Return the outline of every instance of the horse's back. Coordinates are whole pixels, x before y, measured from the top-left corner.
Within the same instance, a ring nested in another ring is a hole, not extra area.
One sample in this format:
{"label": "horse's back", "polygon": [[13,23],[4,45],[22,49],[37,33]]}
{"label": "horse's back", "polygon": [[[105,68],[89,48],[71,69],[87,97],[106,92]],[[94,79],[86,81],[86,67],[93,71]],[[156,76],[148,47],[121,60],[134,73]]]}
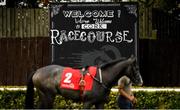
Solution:
{"label": "horse's back", "polygon": [[37,71],[40,72],[44,72],[42,73],[46,72],[48,73],[49,72],[58,71],[63,69],[65,67],[58,65],[47,65],[49,66],[45,66],[43,67],[38,69]]}
{"label": "horse's back", "polygon": [[60,78],[61,80],[61,75],[64,68],[63,66],[55,65],[49,65],[38,69],[35,73],[33,77],[33,81],[34,85],[38,88],[45,88],[50,90],[51,88],[51,90],[56,91],[56,86],[58,85]]}
{"label": "horse's back", "polygon": [[44,77],[47,76],[52,75],[56,73],[60,74],[62,71],[64,67],[57,65],[50,65],[37,69],[34,76]]}

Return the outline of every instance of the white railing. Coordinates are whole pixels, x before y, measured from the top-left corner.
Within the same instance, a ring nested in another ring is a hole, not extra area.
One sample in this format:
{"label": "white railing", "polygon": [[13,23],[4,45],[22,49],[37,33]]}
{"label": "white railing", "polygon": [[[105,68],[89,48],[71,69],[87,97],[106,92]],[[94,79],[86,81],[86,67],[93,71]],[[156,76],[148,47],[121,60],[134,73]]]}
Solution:
{"label": "white railing", "polygon": [[[180,92],[180,88],[148,88],[144,87],[146,88],[132,88],[132,91],[137,91],[135,92],[142,91],[152,92],[165,91],[173,91]],[[17,88],[9,87],[0,87],[0,91],[9,90],[10,91],[14,91],[21,90],[25,91],[27,89],[24,87]],[[111,91],[116,92],[119,90],[115,88],[112,88]]]}
{"label": "white railing", "polygon": [[[135,92],[142,91],[152,92],[163,91],[173,91],[180,92],[180,88],[132,88],[132,91],[137,91]],[[111,89],[112,91],[116,92],[119,90],[117,89]]]}

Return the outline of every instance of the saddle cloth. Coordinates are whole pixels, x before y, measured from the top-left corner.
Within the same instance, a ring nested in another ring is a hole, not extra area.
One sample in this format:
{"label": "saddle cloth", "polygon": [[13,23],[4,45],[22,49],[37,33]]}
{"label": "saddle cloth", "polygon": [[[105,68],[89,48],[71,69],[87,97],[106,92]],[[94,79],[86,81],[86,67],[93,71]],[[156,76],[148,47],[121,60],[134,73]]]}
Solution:
{"label": "saddle cloth", "polygon": [[[79,69],[75,69],[68,67],[64,69],[61,77],[60,84],[60,88],[70,89],[74,90],[78,90],[80,89],[79,84],[80,80],[82,76],[82,74],[81,74]],[[87,74],[85,74],[84,79],[86,83],[85,82],[85,86],[84,90],[87,91],[92,90],[93,80],[93,78],[92,78],[93,75],[94,78],[95,77],[97,69],[98,68],[94,66],[90,66],[88,69]],[[92,76],[91,75],[90,77],[90,73],[92,75]]]}

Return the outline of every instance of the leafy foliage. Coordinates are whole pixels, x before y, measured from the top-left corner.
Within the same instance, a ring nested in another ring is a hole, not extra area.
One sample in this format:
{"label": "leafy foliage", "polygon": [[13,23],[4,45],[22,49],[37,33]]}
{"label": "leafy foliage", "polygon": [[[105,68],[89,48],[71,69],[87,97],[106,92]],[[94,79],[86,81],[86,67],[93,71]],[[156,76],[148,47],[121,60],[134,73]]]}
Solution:
{"label": "leafy foliage", "polygon": [[[180,109],[180,92],[171,91],[171,92],[166,91],[156,92],[147,92],[141,91],[139,92],[135,92],[135,95],[138,101],[137,106],[136,104],[135,108],[140,109]],[[22,109],[24,108],[25,92],[26,91],[17,90],[19,91],[10,91],[6,90],[4,91],[0,91],[0,109]],[[66,99],[60,96],[57,96],[55,100],[54,107],[55,108],[60,109],[82,109],[82,103],[76,103],[71,100]],[[109,101],[105,106],[106,109],[117,109],[117,93],[115,92],[111,92],[109,99]],[[35,103],[34,101],[35,107],[37,107],[39,98],[38,99],[37,92],[34,97],[35,99]]]}

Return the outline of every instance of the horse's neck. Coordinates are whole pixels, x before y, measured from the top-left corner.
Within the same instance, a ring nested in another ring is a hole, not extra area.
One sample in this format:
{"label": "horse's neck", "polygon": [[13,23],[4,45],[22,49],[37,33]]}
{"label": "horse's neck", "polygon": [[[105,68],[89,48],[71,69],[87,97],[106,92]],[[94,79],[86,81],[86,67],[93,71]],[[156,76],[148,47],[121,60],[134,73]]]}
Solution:
{"label": "horse's neck", "polygon": [[130,61],[129,60],[125,60],[123,61],[115,63],[117,64],[112,65],[111,69],[112,67],[112,74],[117,75],[115,74],[120,75],[125,75],[123,74],[122,74],[122,70],[123,70],[129,66],[130,65]]}
{"label": "horse's neck", "polygon": [[105,71],[102,73],[104,73],[103,78],[104,76],[104,81],[110,88],[116,84],[119,78],[125,75],[125,70],[128,66],[130,64],[128,60],[123,60],[125,61],[117,62],[116,64],[112,65],[109,67],[103,70]]}

